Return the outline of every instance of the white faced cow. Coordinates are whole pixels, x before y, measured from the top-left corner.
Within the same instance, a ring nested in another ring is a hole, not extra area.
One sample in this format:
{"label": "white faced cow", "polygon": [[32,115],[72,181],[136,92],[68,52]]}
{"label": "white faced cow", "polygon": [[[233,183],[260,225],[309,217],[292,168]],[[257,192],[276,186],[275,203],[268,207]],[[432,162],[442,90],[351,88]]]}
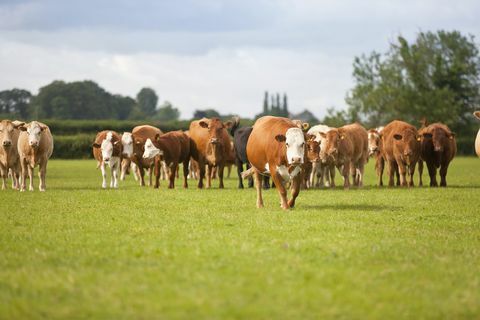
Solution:
{"label": "white faced cow", "polygon": [[113,131],[106,130],[98,133],[93,144],[93,154],[98,163],[97,169],[99,166],[101,169],[103,181],[102,182],[102,188],[107,188],[105,164],[111,167],[111,179],[110,188],[118,188],[118,172],[121,164],[122,148],[121,138],[119,134]]}
{"label": "white faced cow", "polygon": [[131,157],[133,156],[133,140],[132,133],[128,132],[123,132],[121,140],[123,149],[122,158],[120,179],[125,181],[125,174],[129,174],[130,170],[131,170],[136,181],[139,179],[138,174],[139,176],[137,167],[134,162],[131,161]]}

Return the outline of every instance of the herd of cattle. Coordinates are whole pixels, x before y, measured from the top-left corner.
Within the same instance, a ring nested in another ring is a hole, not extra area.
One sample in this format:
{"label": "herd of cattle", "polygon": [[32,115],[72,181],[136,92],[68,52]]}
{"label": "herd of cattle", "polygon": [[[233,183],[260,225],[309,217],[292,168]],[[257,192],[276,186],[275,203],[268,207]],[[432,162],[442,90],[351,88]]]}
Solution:
{"label": "herd of cattle", "polygon": [[[198,179],[198,188],[203,188],[206,177],[206,188],[211,187],[213,177],[218,176],[219,188],[223,188],[224,168],[236,164],[240,188],[244,188],[242,179],[248,178],[250,187],[255,183],[257,194],[257,207],[263,207],[262,188],[269,188],[271,179],[279,194],[282,208],[287,209],[293,206],[301,188],[328,186],[335,187],[335,168],[341,173],[344,188],[349,188],[351,184],[360,188],[363,183],[364,167],[370,157],[375,158],[375,167],[378,178],[378,185],[383,186],[382,176],[386,165],[388,171],[388,186],[414,186],[413,176],[418,162],[419,185],[422,185],[423,162],[426,163],[430,179],[430,186],[438,186],[436,174],[439,168],[440,186],[447,186],[446,178],[449,164],[456,153],[455,135],[446,125],[439,123],[428,124],[424,122],[418,131],[414,126],[396,119],[383,127],[367,130],[356,122],[336,129],[321,124],[311,127],[307,123],[280,117],[266,116],[257,120],[252,127],[239,127],[239,118],[224,122],[217,118],[192,121],[188,131],[175,131],[164,133],[159,129],[148,125],[137,126],[130,132],[125,132],[121,135],[111,130],[105,130],[98,133],[93,144],[93,154],[102,172],[102,187],[107,188],[106,166],[110,166],[111,174],[110,188],[118,188],[118,179],[123,180],[130,170],[141,185],[145,186],[145,171],[149,174],[150,186],[155,175],[154,186],[158,188],[161,177],[169,180],[169,188],[173,188],[180,163],[183,169],[183,187],[188,188],[188,177]],[[0,124],[0,171],[2,178],[2,189],[6,189],[6,180],[10,174],[12,181],[12,187],[21,191],[26,191],[27,172],[29,179],[29,190],[33,190],[33,172],[35,165],[39,166],[39,191],[46,191],[45,179],[47,164],[53,150],[53,138],[48,126],[37,121],[26,123],[18,121],[2,120]],[[480,157],[480,130],[475,143],[476,152]],[[291,188],[291,199],[287,199],[287,188]],[[473,114],[480,119],[480,110]]]}

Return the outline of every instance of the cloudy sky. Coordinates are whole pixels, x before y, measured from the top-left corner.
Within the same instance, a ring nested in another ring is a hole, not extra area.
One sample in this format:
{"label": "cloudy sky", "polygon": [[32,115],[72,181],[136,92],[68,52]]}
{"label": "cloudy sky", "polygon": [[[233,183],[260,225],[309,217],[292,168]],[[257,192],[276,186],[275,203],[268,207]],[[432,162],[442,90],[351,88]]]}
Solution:
{"label": "cloudy sky", "polygon": [[58,0],[0,0],[0,90],[18,87],[37,93],[39,88],[55,80],[74,81],[88,79],[94,80],[110,92],[133,96],[144,86],[154,88],[162,101],[168,100],[181,110],[181,118],[190,118],[196,108],[214,108],[224,113],[233,113],[249,117],[261,111],[264,91],[288,93],[291,112],[299,112],[306,108],[321,118],[328,107],[347,108],[344,99],[347,91],[353,87],[352,64],[354,57],[375,50],[383,53],[399,34],[413,40],[418,31],[445,29],[471,33],[480,41],[480,1],[409,0],[395,1],[371,0],[356,1],[288,0],[244,0],[240,1],[194,0],[149,1],[145,0],[84,0],[80,1]]}

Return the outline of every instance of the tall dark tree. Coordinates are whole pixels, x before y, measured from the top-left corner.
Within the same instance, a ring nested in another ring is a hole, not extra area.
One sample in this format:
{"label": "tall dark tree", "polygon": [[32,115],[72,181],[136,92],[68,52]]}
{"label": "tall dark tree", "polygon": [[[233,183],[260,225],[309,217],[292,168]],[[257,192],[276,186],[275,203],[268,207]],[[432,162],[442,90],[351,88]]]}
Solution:
{"label": "tall dark tree", "polygon": [[465,36],[456,31],[451,32],[439,31],[435,32],[423,32],[419,33],[414,43],[409,43],[404,37],[399,37],[396,43],[392,43],[388,52],[382,55],[374,52],[369,55],[355,58],[353,74],[356,84],[348,95],[346,100],[350,107],[350,114],[362,120],[369,126],[375,126],[383,124],[393,119],[402,119],[417,125],[419,120],[424,117],[431,121],[440,121],[445,123],[458,133],[470,133],[473,120],[471,114],[475,107],[480,101],[479,85],[480,65],[479,51],[472,35]]}
{"label": "tall dark tree", "polygon": [[286,93],[284,93],[283,98],[283,108],[282,106],[283,115],[286,117],[288,117],[289,113],[288,108],[288,104],[287,97]]}
{"label": "tall dark tree", "polygon": [[263,113],[264,115],[268,114],[269,110],[268,99],[268,91],[265,91],[265,94],[263,104]]}
{"label": "tall dark tree", "polygon": [[32,95],[29,91],[22,89],[18,89],[16,88],[11,90],[5,90],[0,92],[0,113],[2,114],[9,115],[9,117],[18,117],[22,119],[27,119],[29,115],[28,113],[28,109]]}
{"label": "tall dark tree", "polygon": [[155,113],[158,101],[158,97],[154,90],[150,88],[142,88],[136,97],[138,106],[140,110],[141,111],[147,116],[153,116]]}
{"label": "tall dark tree", "polygon": [[195,110],[194,115],[194,119],[200,119],[205,117],[207,118],[211,118],[215,117],[220,118],[221,116],[219,112],[213,109],[206,109],[204,110]]}

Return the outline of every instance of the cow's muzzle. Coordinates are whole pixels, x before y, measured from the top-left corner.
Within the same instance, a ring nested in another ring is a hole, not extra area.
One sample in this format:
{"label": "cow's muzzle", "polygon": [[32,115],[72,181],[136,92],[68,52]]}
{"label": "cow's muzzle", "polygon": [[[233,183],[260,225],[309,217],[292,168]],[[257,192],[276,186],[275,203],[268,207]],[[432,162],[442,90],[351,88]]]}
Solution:
{"label": "cow's muzzle", "polygon": [[303,162],[303,158],[301,157],[292,157],[291,160],[290,164],[299,165],[297,164],[302,164]]}
{"label": "cow's muzzle", "polygon": [[211,138],[210,141],[211,144],[215,145],[219,143],[219,139],[217,138]]}
{"label": "cow's muzzle", "polygon": [[3,146],[6,147],[8,147],[12,145],[12,141],[10,140],[4,140],[3,142]]}

